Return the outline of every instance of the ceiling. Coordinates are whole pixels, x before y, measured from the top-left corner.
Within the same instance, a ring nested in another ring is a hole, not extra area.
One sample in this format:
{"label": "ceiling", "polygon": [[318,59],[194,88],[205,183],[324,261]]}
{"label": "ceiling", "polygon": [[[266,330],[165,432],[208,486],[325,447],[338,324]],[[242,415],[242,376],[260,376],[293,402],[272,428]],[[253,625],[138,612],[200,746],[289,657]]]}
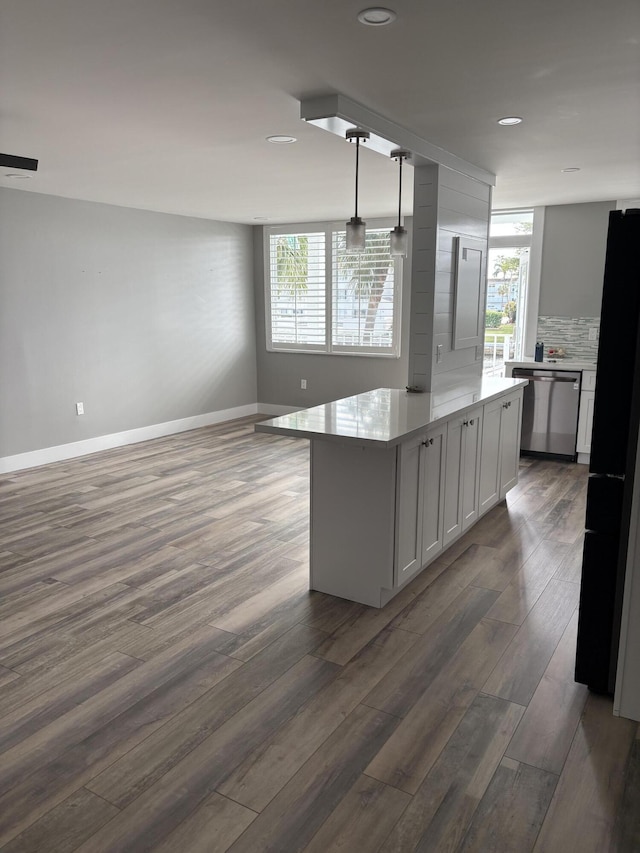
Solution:
{"label": "ceiling", "polygon": [[[493,207],[500,208],[640,197],[640,2],[634,0],[539,0],[535,4],[505,0],[388,0],[398,18],[387,27],[366,27],[356,20],[364,0],[14,0],[2,0],[0,15],[0,151],[41,160],[38,172],[29,180],[11,179],[0,169],[0,186],[146,209],[251,224],[350,218],[353,212],[354,148],[342,139],[299,120],[300,100],[338,92],[473,164],[498,175]],[[365,218],[393,214],[397,196],[397,165],[371,150],[361,154],[360,213]],[[264,141],[272,133],[296,136],[296,144],[274,145]],[[497,118],[514,114],[525,119],[516,127],[499,127]],[[563,173],[565,167],[580,167],[579,172]]]}

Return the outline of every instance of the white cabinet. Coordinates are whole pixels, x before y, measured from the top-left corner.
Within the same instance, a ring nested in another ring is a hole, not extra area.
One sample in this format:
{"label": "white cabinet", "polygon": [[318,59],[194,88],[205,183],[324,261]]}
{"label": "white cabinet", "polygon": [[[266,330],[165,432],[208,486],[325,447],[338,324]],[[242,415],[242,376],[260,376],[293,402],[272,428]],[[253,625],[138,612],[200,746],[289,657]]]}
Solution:
{"label": "white cabinet", "polygon": [[462,474],[462,498],[461,502],[462,510],[462,528],[463,532],[473,525],[479,516],[479,490],[480,460],[483,414],[482,409],[468,414],[465,435],[464,457],[465,461]]}
{"label": "white cabinet", "polygon": [[522,393],[510,396],[502,403],[500,429],[500,483],[499,496],[500,500],[504,499],[508,490],[517,484],[518,476],[520,450]]}
{"label": "white cabinet", "polygon": [[421,553],[423,566],[443,549],[443,516],[446,449],[447,435],[445,425],[428,433],[422,446],[421,459],[421,501],[422,543]]}
{"label": "white cabinet", "polygon": [[477,409],[461,417],[455,418],[448,423],[447,434],[444,498],[444,546],[448,545],[461,533],[474,523],[478,516],[478,507],[479,457],[482,415],[482,409]]}
{"label": "white cabinet", "polygon": [[579,411],[576,449],[578,453],[590,454],[593,421],[594,403],[595,391],[582,391],[580,395],[580,404]]}
{"label": "white cabinet", "polygon": [[577,444],[576,449],[578,453],[589,454],[591,449],[591,440],[593,419],[596,371],[583,371],[580,399],[577,435]]}
{"label": "white cabinet", "polygon": [[395,584],[400,585],[417,572],[443,548],[443,518],[444,480],[446,449],[446,426],[441,426],[402,444],[398,449],[398,459],[396,489],[397,499],[396,506]]}
{"label": "white cabinet", "polygon": [[517,482],[520,416],[522,393],[520,389],[459,412],[454,412],[393,446],[381,447],[365,443],[311,439],[311,503],[310,576],[312,589],[375,607],[383,607],[408,581],[431,562],[504,495],[505,491]]}
{"label": "white cabinet", "polygon": [[480,515],[487,511],[506,495],[507,491],[517,483],[519,463],[522,403],[521,391],[486,404],[484,410],[480,456],[479,493],[478,506]]}
{"label": "white cabinet", "polygon": [[485,405],[482,431],[479,485],[479,515],[483,514],[499,501],[500,489],[500,427],[503,408],[503,399],[501,398]]}

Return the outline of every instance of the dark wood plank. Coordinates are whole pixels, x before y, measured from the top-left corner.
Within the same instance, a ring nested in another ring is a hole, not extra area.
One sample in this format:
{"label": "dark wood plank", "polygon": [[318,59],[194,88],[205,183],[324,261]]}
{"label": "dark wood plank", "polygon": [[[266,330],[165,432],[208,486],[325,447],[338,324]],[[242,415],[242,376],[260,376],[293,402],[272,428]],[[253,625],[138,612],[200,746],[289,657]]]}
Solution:
{"label": "dark wood plank", "polygon": [[416,637],[401,631],[387,630],[372,641],[346,665],[334,681],[325,688],[290,721],[252,753],[231,773],[219,788],[220,792],[256,811],[261,811],[313,754],[350,714],[374,684],[380,680],[416,642]]}
{"label": "dark wood plank", "polygon": [[239,666],[238,662],[220,655],[215,651],[215,640],[205,640],[196,632],[191,638],[150,662],[142,662],[117,682],[66,713],[3,754],[0,768],[0,844],[22,831],[28,823],[39,818],[144,739]]}
{"label": "dark wood plank", "polygon": [[579,589],[575,584],[551,580],[533,608],[483,687],[483,691],[526,706],[530,701],[563,633],[578,603]]}
{"label": "dark wood plank", "polygon": [[193,749],[177,764],[165,773],[157,782],[134,799],[120,814],[117,821],[113,821],[91,839],[81,850],[119,851],[123,849],[148,850],[158,844],[200,805],[250,752],[285,722],[335,674],[335,665],[306,655],[278,680]]}
{"label": "dark wood plank", "polygon": [[430,629],[417,640],[410,655],[404,656],[364,699],[365,704],[403,718],[430,686],[434,679],[489,610],[498,595],[494,591],[469,587],[461,592],[432,625]]}
{"label": "dark wood plank", "polygon": [[214,792],[173,831],[169,833],[165,840],[154,846],[155,853],[175,853],[180,850],[189,853],[224,853],[256,817],[256,813]]}
{"label": "dark wood plank", "polygon": [[65,800],[32,824],[2,848],[4,853],[70,853],[120,812],[116,807],[81,787]]}
{"label": "dark wood plank", "polygon": [[488,615],[492,618],[520,625],[540,597],[566,555],[569,547],[565,544],[543,540],[515,575],[498,599]]}
{"label": "dark wood plank", "polygon": [[489,620],[482,620],[467,638],[430,686],[405,717],[394,734],[376,756],[366,770],[367,774],[411,794],[415,793],[479,691],[482,685],[513,637],[515,626]]}
{"label": "dark wood plank", "polygon": [[[176,715],[158,731],[150,734],[137,746],[130,750],[87,784],[91,790],[123,808],[159,780],[186,756],[202,744],[208,737],[283,676],[323,639],[324,634],[304,626],[298,626],[217,685]],[[233,768],[228,766],[227,773],[231,773]]]}
{"label": "dark wood plank", "polygon": [[366,776],[362,775],[304,849],[305,853],[340,853],[346,851],[358,851],[358,853],[375,853],[412,798],[409,795]]}
{"label": "dark wood plank", "polygon": [[115,683],[125,674],[137,668],[142,662],[129,656],[115,652],[96,662],[94,667],[68,682],[53,687],[28,702],[21,703],[17,709],[5,714],[0,722],[0,751],[5,752],[31,735],[44,728],[68,712]]}
{"label": "dark wood plank", "polygon": [[386,840],[380,853],[412,853],[416,850],[455,850],[462,839],[502,757],[504,749],[522,716],[523,709],[518,705],[480,694],[475,699],[412,799],[411,803]]}
{"label": "dark wood plank", "polygon": [[554,774],[505,758],[501,763],[475,813],[471,824],[459,849],[479,853],[489,850],[499,853],[527,853],[532,850],[558,780]]}
{"label": "dark wood plank", "polygon": [[614,828],[613,846],[623,853],[640,850],[640,726],[632,745],[626,769],[623,793]]}
{"label": "dark wood plank", "polygon": [[307,762],[229,849],[229,853],[255,853],[260,850],[284,850],[293,852],[304,849],[324,822],[334,811],[359,779],[364,768],[398,723],[396,718],[359,705],[313,757]]}
{"label": "dark wood plank", "polygon": [[534,848],[535,853],[549,853],[561,850],[579,850],[583,853],[600,853],[604,851],[615,851],[615,827],[624,792],[627,761],[637,728],[637,723],[620,718],[612,718],[612,703],[609,698],[590,694],[553,798]]}
{"label": "dark wood plank", "polygon": [[[588,692],[586,686],[574,681],[577,622],[577,611],[570,621],[529,703],[522,720],[506,752],[507,757],[557,774],[561,772],[585,704]],[[552,708],[555,713],[548,713]]]}
{"label": "dark wood plank", "polygon": [[496,550],[485,546],[470,545],[452,562],[445,566],[446,572],[436,560],[435,564],[438,573],[434,580],[410,602],[394,620],[393,625],[404,630],[422,634],[428,631],[435,620],[440,617],[444,609],[450,605],[484,569],[494,565]]}

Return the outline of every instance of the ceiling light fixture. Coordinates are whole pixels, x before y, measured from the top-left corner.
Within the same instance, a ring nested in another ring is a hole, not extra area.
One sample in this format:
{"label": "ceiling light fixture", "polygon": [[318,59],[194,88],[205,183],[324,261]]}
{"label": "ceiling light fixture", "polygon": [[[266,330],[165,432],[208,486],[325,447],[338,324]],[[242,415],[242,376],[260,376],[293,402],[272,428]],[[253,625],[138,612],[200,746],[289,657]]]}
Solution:
{"label": "ceiling light fixture", "polygon": [[294,143],[298,140],[296,137],[284,135],[273,135],[267,137],[266,140],[271,143],[276,144],[289,144]]}
{"label": "ceiling light fixture", "polygon": [[567,167],[562,169],[561,168],[561,172],[566,173],[571,173],[580,171],[580,167]]}
{"label": "ceiling light fixture", "polygon": [[392,23],[397,17],[396,13],[392,10],[382,7],[371,7],[363,10],[357,16],[359,22],[366,25],[373,26],[383,26]]}
{"label": "ceiling light fixture", "polygon": [[7,173],[6,172],[5,177],[13,179],[29,179],[33,176],[31,174],[15,173]]}
{"label": "ceiling light fixture", "polygon": [[399,181],[398,204],[398,223],[390,233],[390,254],[393,256],[407,256],[408,236],[407,230],[401,224],[402,184],[402,167],[403,161],[411,157],[410,152],[402,149],[397,149],[391,152],[390,157],[399,162]]}
{"label": "ceiling light fixture", "polygon": [[361,252],[365,250],[366,224],[358,215],[358,192],[359,170],[359,149],[361,140],[365,141],[369,139],[370,133],[356,128],[353,128],[346,131],[346,139],[350,142],[355,140],[356,144],[355,198],[355,214],[346,225],[346,250],[349,252]]}
{"label": "ceiling light fixture", "polygon": [[523,119],[521,117],[513,116],[507,116],[497,120],[497,123],[503,126],[513,126],[522,123]]}

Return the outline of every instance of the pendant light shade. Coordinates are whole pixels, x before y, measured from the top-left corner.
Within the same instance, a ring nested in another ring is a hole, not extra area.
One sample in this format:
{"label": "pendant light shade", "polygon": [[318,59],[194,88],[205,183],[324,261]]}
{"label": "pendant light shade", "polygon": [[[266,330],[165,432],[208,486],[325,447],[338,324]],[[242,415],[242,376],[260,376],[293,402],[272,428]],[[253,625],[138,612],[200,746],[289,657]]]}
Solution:
{"label": "pendant light shade", "polygon": [[390,254],[393,256],[406,256],[408,247],[408,234],[405,228],[401,224],[402,184],[402,162],[410,157],[410,152],[400,149],[396,149],[390,153],[391,158],[399,162],[399,188],[398,211],[398,223],[390,233]]}
{"label": "pendant light shade", "polygon": [[346,252],[363,252],[365,248],[366,230],[366,222],[361,219],[358,215],[358,190],[359,168],[359,148],[361,140],[366,141],[370,135],[368,132],[358,129],[351,129],[346,132],[346,140],[356,142],[356,162],[355,185],[355,214],[346,224]]}

